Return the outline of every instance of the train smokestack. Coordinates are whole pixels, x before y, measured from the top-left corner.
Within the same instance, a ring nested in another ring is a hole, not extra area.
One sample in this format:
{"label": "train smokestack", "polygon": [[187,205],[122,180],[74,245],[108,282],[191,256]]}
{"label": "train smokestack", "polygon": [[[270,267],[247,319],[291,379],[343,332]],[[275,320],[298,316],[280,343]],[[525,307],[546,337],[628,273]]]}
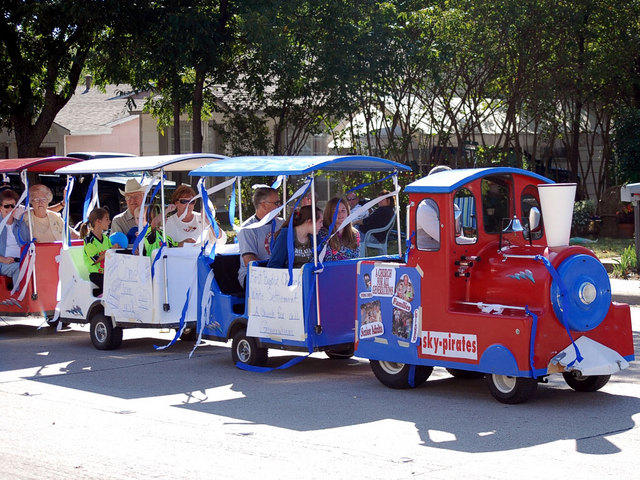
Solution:
{"label": "train smokestack", "polygon": [[571,227],[575,196],[577,184],[573,183],[561,183],[559,184],[542,184],[538,185],[542,214],[547,241],[549,247],[569,246]]}

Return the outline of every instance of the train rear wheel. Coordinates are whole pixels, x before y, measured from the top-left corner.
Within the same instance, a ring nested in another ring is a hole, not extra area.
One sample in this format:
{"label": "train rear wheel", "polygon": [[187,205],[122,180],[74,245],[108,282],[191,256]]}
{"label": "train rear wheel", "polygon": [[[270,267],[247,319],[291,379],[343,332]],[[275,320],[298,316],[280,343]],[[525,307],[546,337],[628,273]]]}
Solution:
{"label": "train rear wheel", "polygon": [[412,365],[402,363],[386,361],[370,360],[370,365],[374,374],[379,381],[389,388],[400,389],[414,388],[423,384],[428,378],[432,372],[433,367],[423,366],[414,366],[413,381],[411,383],[411,369]]}
{"label": "train rear wheel", "polygon": [[489,374],[486,379],[489,389],[494,398],[502,403],[509,404],[516,404],[525,402],[534,395],[538,383],[537,379],[509,376],[505,375]]}
{"label": "train rear wheel", "polygon": [[564,380],[573,390],[581,392],[593,392],[598,390],[605,386],[610,379],[610,375],[583,376],[577,373],[571,372],[567,373],[563,373]]}
{"label": "train rear wheel", "polygon": [[90,327],[90,336],[94,347],[100,350],[108,350],[117,349],[122,343],[123,332],[122,327],[114,327],[111,318],[106,316],[102,313],[97,313],[91,318]]}
{"label": "train rear wheel", "polygon": [[348,359],[354,356],[354,347],[352,346],[345,349],[339,350],[326,350],[325,353],[330,359]]}
{"label": "train rear wheel", "polygon": [[232,340],[232,344],[231,353],[234,364],[238,362],[249,365],[263,365],[267,362],[268,356],[268,349],[259,347],[256,338],[246,336],[246,330],[242,329],[235,333]]}

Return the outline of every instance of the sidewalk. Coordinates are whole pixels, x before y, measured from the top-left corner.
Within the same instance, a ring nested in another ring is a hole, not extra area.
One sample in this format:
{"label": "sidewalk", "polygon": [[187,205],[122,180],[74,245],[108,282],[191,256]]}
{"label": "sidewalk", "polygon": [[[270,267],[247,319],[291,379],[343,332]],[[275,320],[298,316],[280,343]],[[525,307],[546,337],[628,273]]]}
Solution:
{"label": "sidewalk", "polygon": [[613,301],[615,301],[632,305],[640,305],[640,280],[629,280],[610,278]]}

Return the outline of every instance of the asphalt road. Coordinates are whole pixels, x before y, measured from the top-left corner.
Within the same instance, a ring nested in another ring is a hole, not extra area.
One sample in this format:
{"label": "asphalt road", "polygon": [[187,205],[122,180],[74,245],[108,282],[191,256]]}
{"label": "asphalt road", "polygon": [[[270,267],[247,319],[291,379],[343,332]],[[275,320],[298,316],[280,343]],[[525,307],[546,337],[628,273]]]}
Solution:
{"label": "asphalt road", "polygon": [[[167,351],[155,352],[151,346],[168,341],[171,335],[152,330],[128,330],[121,350],[100,353],[91,346],[86,329],[78,328],[57,333],[35,329],[36,322],[0,326],[0,479],[221,479],[234,478],[321,479],[415,478],[428,479],[521,478],[638,478],[640,439],[640,363],[634,362],[629,370],[616,376],[599,392],[585,395],[571,391],[558,377],[539,387],[537,396],[526,405],[508,406],[494,401],[482,380],[458,380],[437,368],[424,386],[410,391],[393,391],[381,385],[372,374],[367,361],[356,360],[330,360],[318,353],[286,371],[255,373],[240,371],[231,364],[229,347],[210,341],[188,359],[192,344],[180,342]],[[636,350],[640,344],[640,308],[633,309]],[[279,364],[291,355],[277,351],[271,362]]]}

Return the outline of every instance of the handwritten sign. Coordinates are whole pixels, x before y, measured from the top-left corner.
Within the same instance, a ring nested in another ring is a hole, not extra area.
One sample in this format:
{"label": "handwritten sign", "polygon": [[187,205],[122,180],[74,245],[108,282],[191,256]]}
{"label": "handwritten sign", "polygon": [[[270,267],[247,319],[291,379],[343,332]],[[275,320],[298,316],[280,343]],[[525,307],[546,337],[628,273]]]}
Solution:
{"label": "handwritten sign", "polygon": [[104,292],[103,299],[105,307],[105,314],[111,316],[120,321],[143,323],[151,323],[153,314],[153,293],[152,289],[149,257],[136,255],[118,254],[111,250],[107,250],[105,262]]}
{"label": "handwritten sign", "polygon": [[248,313],[247,335],[252,337],[284,339],[302,341],[306,340],[303,306],[302,269],[293,269],[293,284],[288,287],[289,277],[288,269],[279,269],[260,267],[251,267],[249,274]]}

